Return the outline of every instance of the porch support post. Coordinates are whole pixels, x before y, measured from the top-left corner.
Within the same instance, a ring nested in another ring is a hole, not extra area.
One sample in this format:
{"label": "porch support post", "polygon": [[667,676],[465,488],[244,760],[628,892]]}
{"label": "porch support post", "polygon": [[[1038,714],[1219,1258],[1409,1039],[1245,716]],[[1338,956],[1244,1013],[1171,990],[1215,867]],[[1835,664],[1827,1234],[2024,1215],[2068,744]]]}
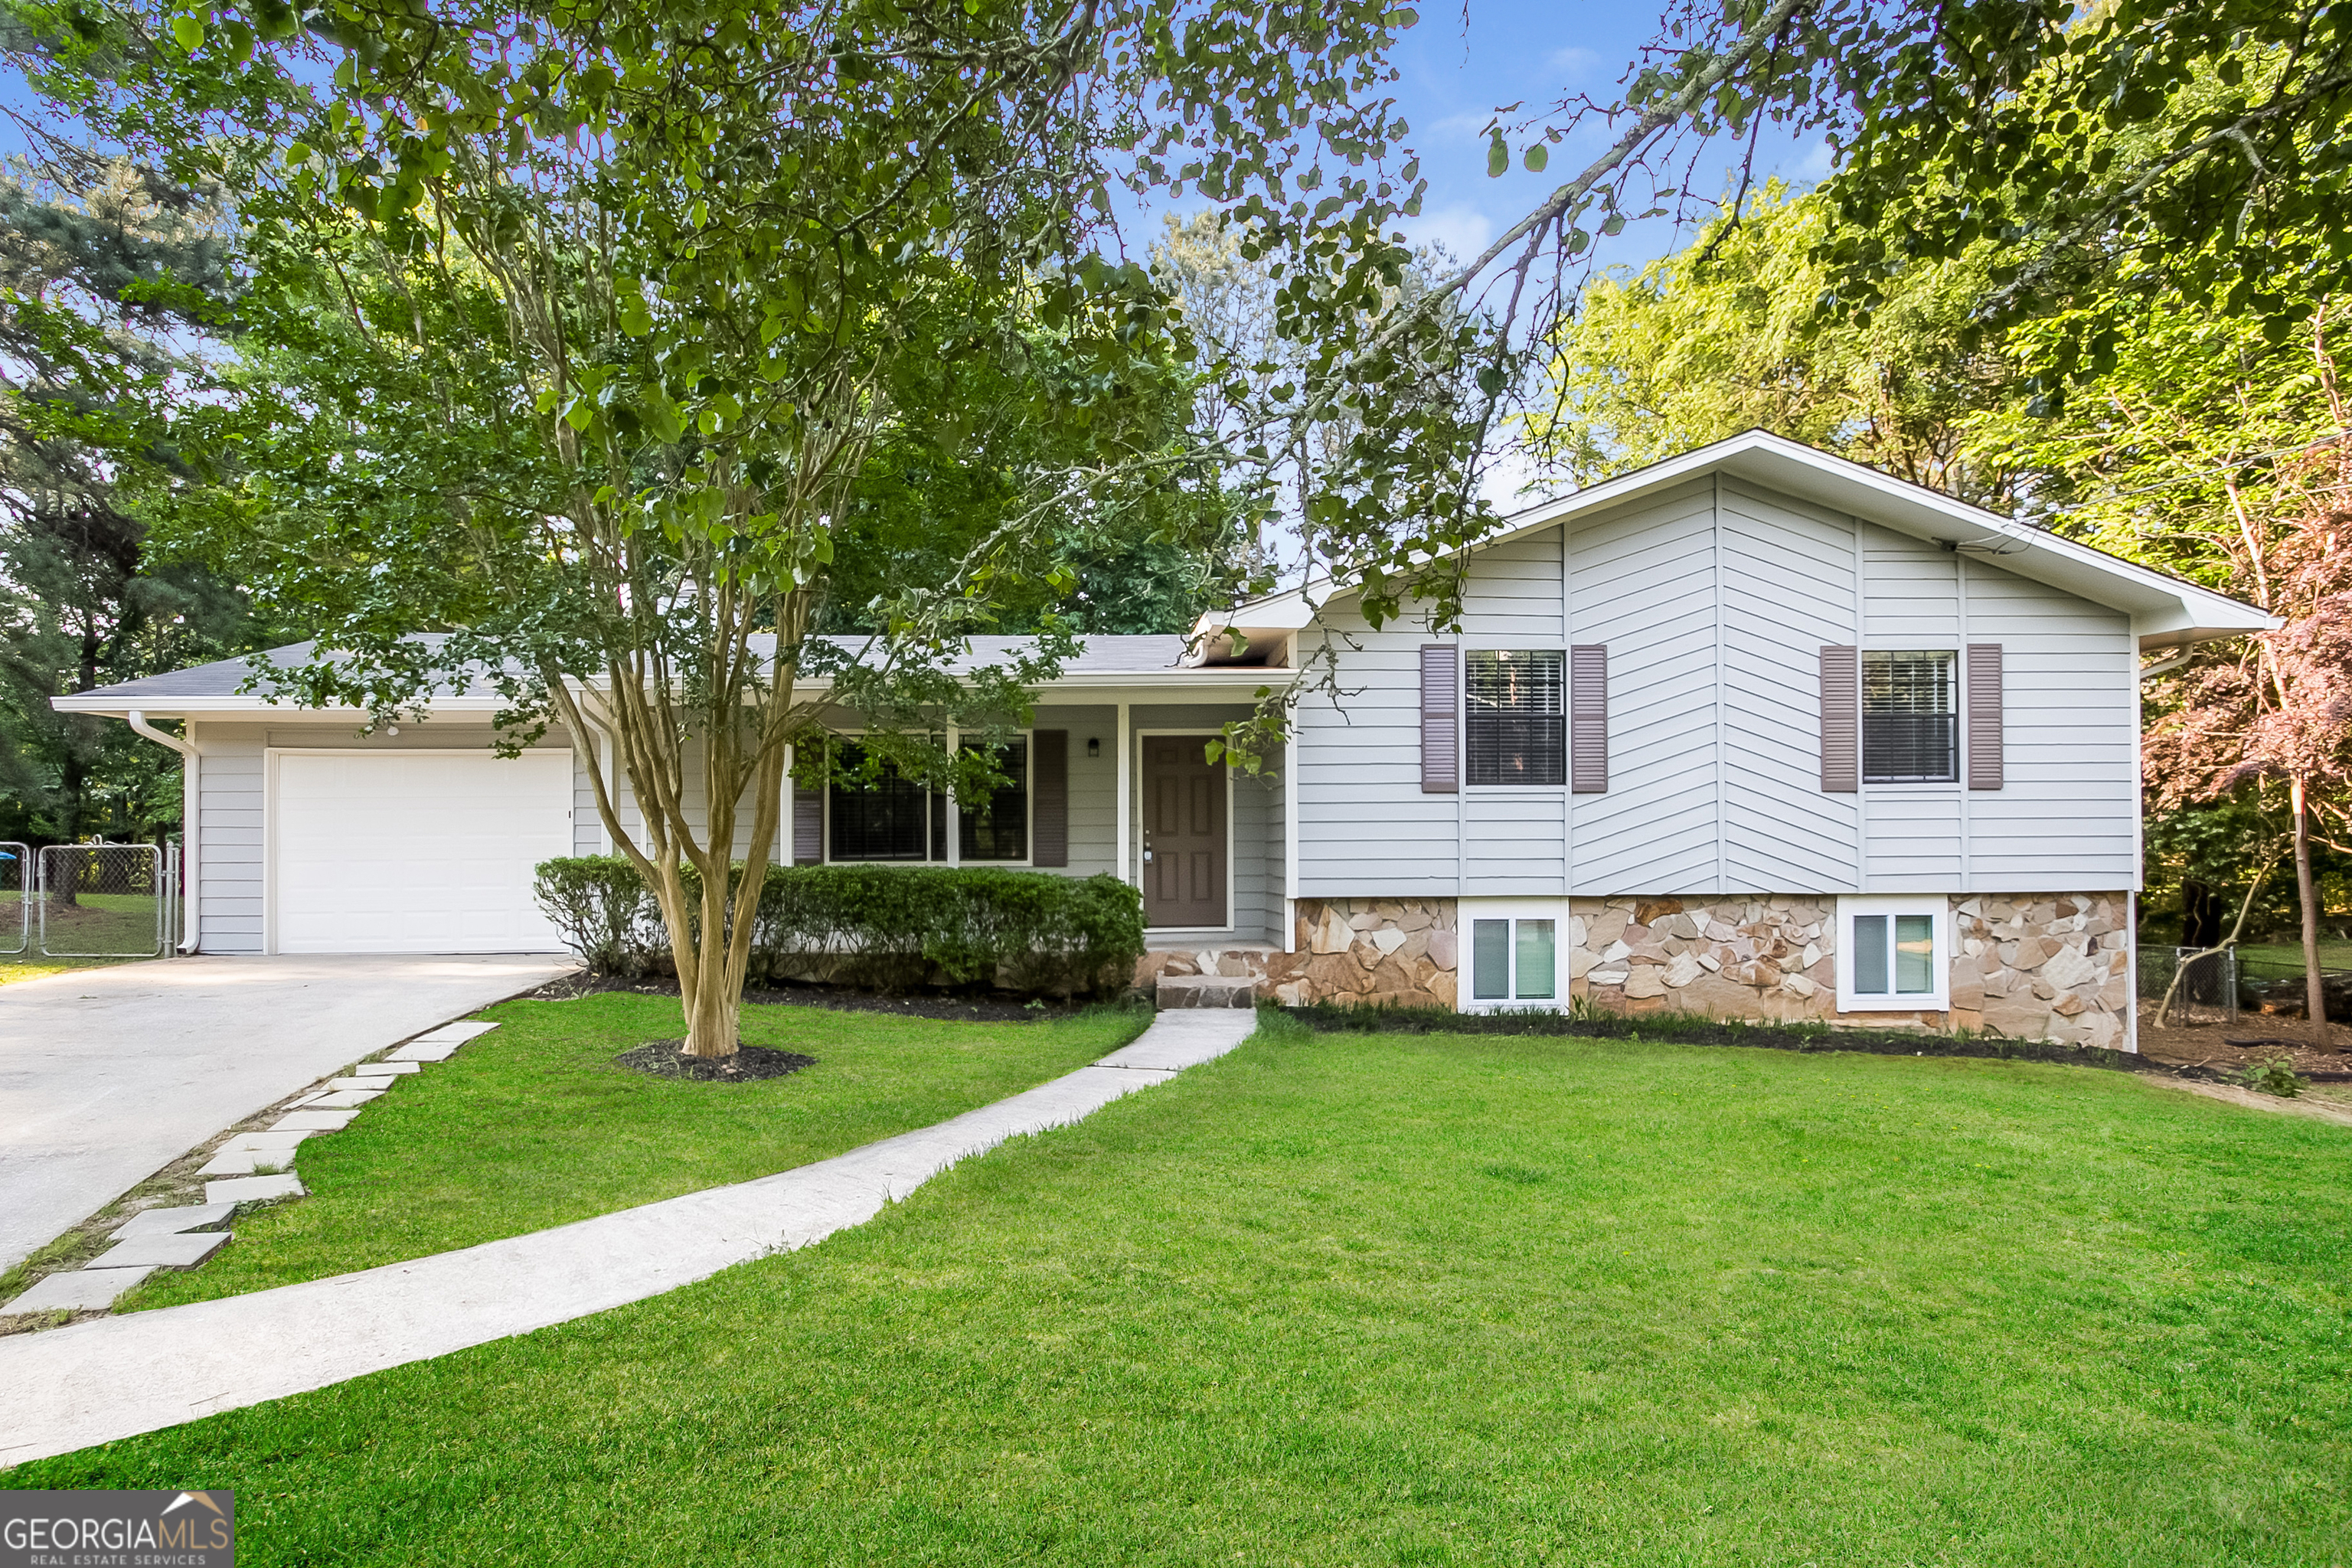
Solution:
{"label": "porch support post", "polygon": [[1285,742],[1282,764],[1284,807],[1284,922],[1280,948],[1286,954],[1297,952],[1298,884],[1299,802],[1297,761],[1300,748],[1300,731],[1297,709],[1293,710],[1291,731]]}
{"label": "porch support post", "polygon": [[1117,705],[1116,739],[1116,853],[1118,877],[1131,885],[1139,885],[1132,863],[1131,804],[1131,757],[1130,705],[1123,700]]}

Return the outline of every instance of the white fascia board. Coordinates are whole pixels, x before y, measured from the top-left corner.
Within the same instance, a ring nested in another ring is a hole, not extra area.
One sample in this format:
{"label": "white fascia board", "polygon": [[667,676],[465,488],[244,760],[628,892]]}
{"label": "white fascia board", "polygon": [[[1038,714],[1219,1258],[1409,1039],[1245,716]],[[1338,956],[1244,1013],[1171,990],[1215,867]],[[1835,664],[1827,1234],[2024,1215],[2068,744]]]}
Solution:
{"label": "white fascia board", "polygon": [[[154,717],[182,717],[191,715],[249,715],[259,718],[299,720],[365,720],[366,710],[352,707],[299,708],[273,704],[251,695],[238,694],[212,697],[156,698],[110,694],[103,690],[51,698],[55,710],[124,719],[132,709]],[[427,717],[443,712],[496,712],[505,705],[497,698],[448,698],[433,700],[427,706]]]}
{"label": "white fascia board", "polygon": [[[2283,621],[2242,602],[1768,432],[1749,431],[1538,505],[1509,518],[1503,528],[1468,548],[1475,550],[1718,471],[1967,554],[2084,599],[2130,614],[2142,648],[2152,649],[2277,627]],[[1249,624],[1284,599],[1304,597],[1295,590],[1225,612],[1227,620]],[[1333,587],[1333,598],[1357,592],[1350,583]]]}

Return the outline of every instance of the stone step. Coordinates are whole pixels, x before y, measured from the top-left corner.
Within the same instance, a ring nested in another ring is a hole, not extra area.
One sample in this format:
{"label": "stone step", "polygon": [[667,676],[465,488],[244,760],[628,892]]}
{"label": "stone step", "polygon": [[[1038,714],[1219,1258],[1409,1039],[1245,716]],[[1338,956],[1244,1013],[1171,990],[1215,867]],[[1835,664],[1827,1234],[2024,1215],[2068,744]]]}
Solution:
{"label": "stone step", "polygon": [[1255,978],[1214,975],[1160,976],[1156,983],[1156,1005],[1160,1009],[1203,1008],[1246,1008],[1255,1006],[1257,983]]}

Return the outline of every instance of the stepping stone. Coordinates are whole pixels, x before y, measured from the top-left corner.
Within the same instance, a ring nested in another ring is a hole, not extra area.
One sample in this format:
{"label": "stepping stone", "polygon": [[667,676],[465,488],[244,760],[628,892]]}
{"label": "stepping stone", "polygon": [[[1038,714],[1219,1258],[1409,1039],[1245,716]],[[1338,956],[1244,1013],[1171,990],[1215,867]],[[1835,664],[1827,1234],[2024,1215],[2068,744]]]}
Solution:
{"label": "stepping stone", "polygon": [[290,1152],[306,1137],[311,1135],[309,1131],[298,1130],[281,1130],[273,1129],[236,1135],[221,1147],[220,1152]]}
{"label": "stepping stone", "polygon": [[272,1131],[239,1135],[222,1147],[210,1161],[199,1168],[198,1174],[228,1176],[249,1175],[263,1171],[289,1171],[295,1163],[295,1152],[301,1139],[313,1135],[311,1131],[300,1130]]}
{"label": "stepping stone", "polygon": [[324,1098],[329,1091],[323,1090],[304,1097],[290,1103],[287,1109],[290,1110],[299,1110]]}
{"label": "stepping stone", "polygon": [[205,1185],[207,1204],[226,1203],[236,1205],[262,1203],[307,1195],[307,1190],[295,1173],[248,1176],[239,1179],[210,1181]]}
{"label": "stepping stone", "polygon": [[93,1270],[140,1268],[189,1268],[198,1264],[232,1240],[232,1232],[211,1232],[179,1235],[151,1235],[123,1240],[87,1266]]}
{"label": "stepping stone", "polygon": [[405,1061],[379,1060],[361,1063],[352,1069],[354,1074],[365,1077],[396,1076],[422,1072],[421,1063]]}
{"label": "stepping stone", "polygon": [[436,1063],[445,1061],[454,1055],[464,1042],[460,1040],[436,1041],[420,1039],[400,1048],[387,1059],[394,1063]]}
{"label": "stepping stone", "polygon": [[109,1236],[110,1240],[122,1241],[136,1236],[157,1234],[178,1234],[207,1228],[226,1222],[235,1214],[235,1203],[210,1202],[197,1205],[153,1208],[139,1212]]}
{"label": "stepping stone", "polygon": [[373,1096],[385,1091],[395,1079],[384,1077],[338,1077],[329,1080],[329,1092],[357,1092]]}
{"label": "stepping stone", "polygon": [[270,1131],[300,1131],[308,1133],[333,1132],[347,1127],[357,1111],[349,1110],[313,1110],[292,1112],[273,1123]]}
{"label": "stepping stone", "polygon": [[498,1023],[477,1020],[462,1020],[440,1026],[418,1037],[417,1043],[440,1043],[445,1041],[462,1044],[499,1027]]}
{"label": "stepping stone", "polygon": [[82,1269],[49,1274],[0,1310],[0,1314],[59,1310],[96,1310],[110,1308],[118,1298],[154,1271],[152,1266]]}
{"label": "stepping stone", "polygon": [[370,1089],[363,1090],[340,1090],[330,1092],[306,1101],[303,1109],[320,1110],[332,1110],[356,1108],[381,1095],[383,1091],[380,1089]]}

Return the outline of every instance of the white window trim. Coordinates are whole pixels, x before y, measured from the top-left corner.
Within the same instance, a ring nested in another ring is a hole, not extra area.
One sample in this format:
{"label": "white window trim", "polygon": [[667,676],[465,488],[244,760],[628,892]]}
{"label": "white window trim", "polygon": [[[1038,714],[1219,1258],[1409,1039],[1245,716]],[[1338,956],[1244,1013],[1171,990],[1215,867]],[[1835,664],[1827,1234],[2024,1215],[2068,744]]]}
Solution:
{"label": "white window trim", "polygon": [[[1856,648],[1855,741],[1856,780],[1861,790],[1902,793],[1964,789],[1968,774],[1967,736],[1968,718],[1967,656],[1965,647],[1938,637],[1921,638],[1865,640]],[[1868,777],[1863,701],[1864,663],[1870,653],[1944,653],[1951,655],[1954,662],[1955,734],[1954,739],[1955,778],[1949,780],[1913,781],[1872,780]]]}
{"label": "white window trim", "polygon": [[[1949,979],[1953,960],[1950,900],[1947,895],[1843,895],[1837,900],[1834,946],[1838,1010],[1842,1013],[1907,1013],[1948,1010]],[[1932,916],[1935,952],[1933,992],[1861,995],[1854,989],[1852,921],[1858,915],[1921,915]]]}
{"label": "white window trim", "polygon": [[[961,858],[961,805],[954,793],[926,790],[926,858],[919,859],[895,858],[889,859],[835,858],[832,854],[832,782],[829,775],[821,794],[820,864],[953,868],[963,865],[1008,869],[1034,868],[1034,731],[1025,728],[1016,731],[1027,748],[1031,775],[1024,794],[1025,836],[1030,853],[1020,860],[992,859],[965,861]],[[928,801],[933,794],[944,794],[947,798],[946,859],[930,859],[928,854]],[[829,731],[828,740],[862,742],[868,731]],[[960,747],[963,742],[961,731],[951,727],[946,731],[950,745]]]}
{"label": "white window trim", "polygon": [[[1566,900],[1496,900],[1473,898],[1457,900],[1456,1011],[1466,1013],[1566,1009],[1569,1004],[1570,907]],[[1517,998],[1517,947],[1516,928],[1509,946],[1511,997],[1481,999],[1475,995],[1475,921],[1481,920],[1550,920],[1554,925],[1554,973],[1552,998]]]}

